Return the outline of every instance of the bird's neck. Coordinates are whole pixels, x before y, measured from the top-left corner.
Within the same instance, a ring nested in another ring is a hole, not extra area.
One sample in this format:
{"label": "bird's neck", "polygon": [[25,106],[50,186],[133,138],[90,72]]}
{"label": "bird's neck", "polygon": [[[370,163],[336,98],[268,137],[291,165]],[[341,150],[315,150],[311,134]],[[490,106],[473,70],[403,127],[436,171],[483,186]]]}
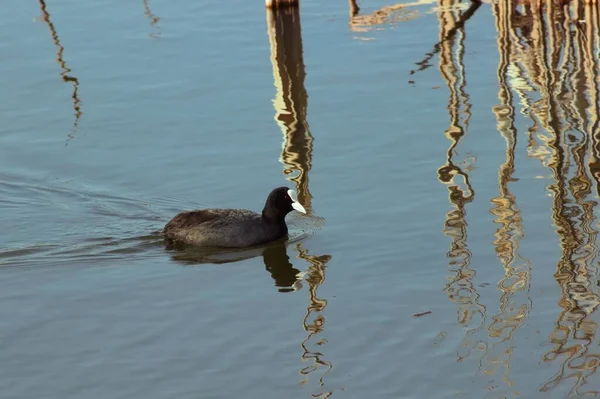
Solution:
{"label": "bird's neck", "polygon": [[282,225],[286,226],[285,225],[285,214],[282,214],[268,210],[264,209],[262,212],[262,216],[261,217],[263,221],[269,224]]}

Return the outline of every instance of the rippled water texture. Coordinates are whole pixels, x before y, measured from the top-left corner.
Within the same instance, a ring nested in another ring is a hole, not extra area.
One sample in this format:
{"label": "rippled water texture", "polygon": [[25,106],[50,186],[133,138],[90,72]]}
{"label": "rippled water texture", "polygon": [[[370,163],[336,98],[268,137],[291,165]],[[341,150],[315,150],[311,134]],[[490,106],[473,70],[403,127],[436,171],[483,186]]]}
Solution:
{"label": "rippled water texture", "polygon": [[[576,398],[600,396],[598,236],[600,15],[596,4],[522,1],[466,2],[303,1],[299,11],[267,12],[260,1],[168,1],[162,0],[75,2],[9,0],[0,19],[0,55],[0,267],[0,395],[1,399],[214,398]],[[270,189],[285,184],[296,190],[309,215],[290,214],[290,238],[251,249],[229,251],[165,248],[160,229],[178,211],[215,206],[261,210]]]}

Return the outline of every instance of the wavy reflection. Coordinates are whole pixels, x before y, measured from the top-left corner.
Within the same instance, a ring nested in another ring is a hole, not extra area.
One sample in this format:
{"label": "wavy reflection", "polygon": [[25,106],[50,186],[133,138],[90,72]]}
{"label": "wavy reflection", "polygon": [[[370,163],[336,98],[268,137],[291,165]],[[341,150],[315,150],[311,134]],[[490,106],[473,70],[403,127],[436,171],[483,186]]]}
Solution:
{"label": "wavy reflection", "polygon": [[[562,294],[558,304],[562,309],[549,340],[551,348],[543,357],[544,362],[557,365],[558,371],[540,387],[540,391],[550,392],[560,385],[562,390],[570,389],[569,395],[598,395],[600,391],[586,386],[586,378],[597,371],[600,361],[600,352],[593,343],[596,339],[597,324],[590,318],[600,302],[595,282],[598,253],[594,208],[597,204],[592,195],[594,183],[598,187],[597,163],[598,139],[598,50],[600,43],[597,27],[598,9],[581,1],[574,1],[567,4],[549,2],[541,5],[500,3],[494,6],[498,29],[503,38],[501,55],[504,59],[501,86],[505,88],[507,98],[510,88],[518,95],[522,114],[531,120],[529,131],[528,154],[538,159],[551,170],[554,182],[547,187],[552,195],[552,215],[562,251],[555,275]],[[522,260],[510,264],[513,276],[508,285],[522,291],[529,278],[528,266]],[[525,300],[521,300],[521,311],[514,305],[515,318],[526,316]],[[505,215],[520,221],[517,210],[506,209]],[[505,237],[513,239],[523,234],[517,229]],[[513,105],[497,111],[511,115]],[[517,138],[511,138],[506,140],[510,147]],[[509,126],[503,130],[511,133],[514,129]],[[513,269],[520,264],[520,273]]]}
{"label": "wavy reflection", "polygon": [[[464,28],[467,21],[472,17],[482,4],[480,0],[472,0],[467,10],[463,13],[461,9],[453,6],[457,4],[461,4],[460,1],[456,1],[440,0],[440,10],[438,14],[438,18],[446,18],[443,16],[448,16],[452,22],[448,27],[444,27],[444,21],[440,20],[440,39],[433,47],[432,51],[428,52],[422,60],[416,63],[419,67],[415,70],[411,70],[409,74],[413,74],[431,67],[430,60],[443,49],[446,42],[454,42],[456,35],[460,32],[464,35]],[[449,16],[454,14],[456,18]]]}
{"label": "wavy reflection", "polygon": [[312,197],[309,190],[308,172],[310,172],[313,146],[313,138],[310,132],[307,120],[307,93],[304,85],[305,73],[302,44],[300,17],[298,8],[286,8],[275,10],[267,9],[267,24],[271,50],[271,59],[275,84],[277,92],[273,102],[276,113],[275,119],[283,134],[284,139],[280,161],[284,164],[284,172],[288,180],[292,181],[295,185],[299,200],[310,214],[312,207]]}
{"label": "wavy reflection", "polygon": [[144,12],[147,18],[149,19],[151,27],[154,29],[154,32],[149,33],[149,37],[153,38],[157,38],[161,35],[161,31],[159,25],[158,27],[158,22],[160,18],[154,14],[151,10],[149,3],[149,0],[143,0]]}
{"label": "wavy reflection", "polygon": [[303,362],[308,362],[310,363],[299,371],[302,376],[301,384],[308,384],[308,377],[319,372],[318,380],[320,391],[311,395],[316,398],[327,398],[332,395],[332,391],[328,391],[324,389],[324,378],[332,367],[332,363],[324,358],[323,347],[328,341],[320,336],[323,331],[325,326],[325,319],[323,312],[327,305],[327,300],[318,296],[317,290],[322,285],[325,280],[325,265],[331,259],[331,255],[324,255],[318,256],[310,255],[307,250],[302,247],[302,243],[297,243],[296,248],[299,254],[299,258],[307,261],[310,265],[306,274],[305,279],[309,287],[309,304],[303,320],[303,328],[308,334],[301,344],[303,352],[301,357]]}
{"label": "wavy reflection", "polygon": [[63,57],[64,52],[64,48],[61,43],[57,32],[48,12],[45,0],[39,0],[41,12],[41,18],[48,26],[54,43],[58,50],[57,53],[57,61],[63,71],[60,74],[61,78],[64,82],[72,84],[73,88],[72,99],[73,103],[74,117],[73,127],[72,131],[68,136],[69,139],[73,138],[77,132],[77,130],[80,118],[83,113],[81,110],[81,101],[78,94],[79,88],[79,79],[69,74],[71,70],[67,65]]}
{"label": "wavy reflection", "polygon": [[297,269],[292,264],[287,253],[286,243],[282,241],[273,243],[265,247],[240,250],[222,249],[210,249],[185,246],[179,246],[167,245],[167,249],[171,252],[172,259],[178,263],[185,265],[214,264],[222,264],[238,262],[260,256],[262,256],[266,271],[270,274],[279,292],[288,292],[300,290],[302,286],[301,282],[302,278],[302,273]]}
{"label": "wavy reflection", "polygon": [[438,15],[441,39],[436,50],[439,54],[439,70],[449,89],[450,95],[448,107],[450,118],[450,126],[445,135],[452,142],[447,152],[446,164],[438,170],[438,179],[448,185],[450,203],[455,207],[447,214],[444,233],[453,239],[448,253],[451,273],[445,291],[450,300],[458,304],[458,323],[467,328],[461,349],[458,354],[458,361],[474,356],[478,359],[480,375],[493,376],[500,370],[501,379],[510,390],[514,384],[510,377],[510,368],[513,352],[512,334],[522,325],[531,307],[529,294],[531,263],[519,255],[519,242],[523,235],[522,219],[514,196],[508,187],[513,175],[517,132],[514,125],[514,112],[511,105],[512,97],[505,83],[507,63],[506,54],[509,42],[502,28],[498,26],[500,57],[498,76],[500,87],[499,98],[500,104],[494,108],[498,123],[498,129],[506,141],[506,160],[498,172],[499,195],[491,200],[494,206],[491,211],[496,217],[495,222],[500,225],[495,235],[494,245],[499,259],[505,271],[505,276],[497,283],[501,293],[499,310],[492,317],[488,326],[486,319],[486,307],[479,302],[480,296],[473,283],[476,273],[470,266],[472,254],[467,245],[466,205],[474,200],[475,193],[470,183],[468,171],[473,158],[468,158],[459,162],[455,161],[458,146],[467,133],[471,110],[464,65],[465,37],[464,23],[476,8],[469,8],[467,17],[454,7],[452,0],[439,4],[443,10]]}
{"label": "wavy reflection", "polygon": [[351,32],[367,32],[373,29],[379,29],[383,26],[388,25],[394,25],[401,22],[413,20],[419,16],[419,13],[416,9],[409,7],[416,4],[399,3],[382,7],[368,14],[360,14],[360,9],[355,0],[349,0],[350,18],[349,23]]}
{"label": "wavy reflection", "polygon": [[[472,254],[467,245],[466,205],[474,200],[475,193],[469,179],[469,171],[473,158],[467,158],[461,161],[456,160],[458,146],[467,133],[471,110],[469,96],[465,89],[467,85],[464,62],[464,43],[466,36],[463,28],[464,24],[456,28],[462,17],[461,12],[450,7],[445,7],[438,15],[440,29],[440,36],[449,38],[440,42],[439,72],[447,85],[450,93],[448,107],[450,118],[450,125],[445,134],[450,141],[450,145],[447,151],[445,164],[438,169],[438,181],[447,185],[449,193],[449,201],[453,208],[447,213],[443,233],[452,239],[448,253],[450,274],[444,290],[449,299],[458,305],[457,313],[458,323],[468,329],[463,341],[463,349],[458,354],[458,361],[470,356],[473,350],[485,350],[485,343],[477,338],[478,333],[485,327],[486,309],[479,301],[479,294],[473,283],[476,272],[470,266]],[[452,1],[440,3],[443,7]],[[455,32],[452,36],[447,32]]]}
{"label": "wavy reflection", "polygon": [[499,60],[497,78],[499,83],[498,104],[493,109],[497,123],[497,128],[506,142],[506,160],[499,168],[498,175],[499,195],[491,200],[493,206],[490,212],[496,217],[494,221],[499,227],[495,234],[494,244],[497,256],[504,270],[504,277],[496,284],[501,292],[500,305],[488,328],[490,342],[485,360],[482,364],[481,373],[487,376],[495,375],[498,370],[501,375],[498,379],[507,385],[503,394],[519,395],[519,389],[511,378],[510,371],[514,350],[513,334],[523,325],[529,314],[532,304],[530,296],[531,274],[531,262],[520,255],[520,242],[523,237],[523,219],[515,197],[510,190],[509,183],[516,181],[513,177],[515,169],[515,153],[517,142],[517,130],[515,126],[515,113],[513,103],[513,95],[507,82],[512,44],[508,24],[510,17],[508,1],[491,5],[495,18],[498,37]]}
{"label": "wavy reflection", "polygon": [[[452,275],[445,290],[451,300],[459,304],[459,324],[470,327],[463,342],[468,351],[459,355],[459,361],[471,355],[473,347],[481,350],[479,374],[489,377],[496,374],[506,386],[505,395],[520,395],[510,371],[515,349],[514,334],[525,322],[531,310],[531,262],[520,254],[520,242],[523,237],[523,219],[515,196],[510,189],[514,174],[518,132],[515,125],[516,109],[531,122],[527,130],[528,156],[537,158],[551,170],[554,181],[548,188],[553,197],[552,215],[562,250],[555,275],[562,292],[559,304],[563,309],[549,338],[551,349],[542,357],[545,363],[558,365],[558,371],[540,387],[540,391],[550,392],[559,386],[571,395],[599,395],[600,391],[585,384],[600,365],[600,352],[595,346],[597,325],[591,316],[600,303],[597,285],[598,247],[594,197],[600,193],[600,171],[599,164],[600,138],[598,119],[600,100],[598,93],[600,44],[598,8],[579,1],[562,4],[551,2],[542,4],[499,2],[491,4],[498,34],[499,63],[498,67],[499,103],[493,108],[498,128],[506,143],[506,157],[498,172],[499,195],[492,199],[492,212],[498,226],[493,243],[505,273],[498,283],[501,294],[499,308],[487,328],[487,336],[483,337],[481,326],[485,325],[485,308],[478,303],[479,296],[472,283],[475,272],[469,268],[471,254],[467,246],[467,227],[465,206],[474,196],[467,169],[455,160],[458,146],[467,131],[470,108],[462,59],[464,52],[464,23],[476,8],[476,2],[462,15],[450,3],[440,2],[440,41],[419,65],[421,70],[427,68],[432,57],[439,53],[441,74],[450,89],[449,108],[451,123],[446,135],[451,141],[446,162],[438,171],[439,180],[448,185],[450,202],[455,208],[447,214],[444,232],[453,239],[449,253]],[[481,324],[472,323],[475,314],[481,314]]]}
{"label": "wavy reflection", "polygon": [[[284,173],[295,185],[299,200],[312,213],[312,196],[309,189],[309,179],[313,150],[313,138],[310,132],[307,120],[307,103],[308,97],[304,84],[305,75],[299,10],[295,8],[273,10],[267,9],[267,24],[271,50],[271,59],[275,85],[278,91],[273,102],[276,113],[274,118],[281,130],[284,137],[282,154],[280,159],[285,166]],[[298,258],[310,263],[304,278],[309,287],[309,304],[303,320],[303,327],[308,336],[301,343],[302,351],[301,360],[310,364],[302,367],[300,373],[302,377],[301,384],[307,384],[311,376],[318,376],[319,390],[310,394],[316,398],[329,398],[333,392],[326,390],[324,378],[332,367],[332,362],[325,359],[324,350],[327,340],[321,337],[325,324],[325,317],[323,312],[327,305],[327,300],[318,296],[317,291],[325,280],[325,265],[331,259],[331,255],[311,256],[301,243],[297,243]]]}

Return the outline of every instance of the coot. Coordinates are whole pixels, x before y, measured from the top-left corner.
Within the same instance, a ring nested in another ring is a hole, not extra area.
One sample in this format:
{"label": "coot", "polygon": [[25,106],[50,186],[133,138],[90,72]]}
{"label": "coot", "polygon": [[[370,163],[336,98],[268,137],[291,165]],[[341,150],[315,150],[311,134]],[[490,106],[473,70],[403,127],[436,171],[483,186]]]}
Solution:
{"label": "coot", "polygon": [[287,235],[288,229],[285,220],[285,216],[294,209],[303,213],[307,212],[297,200],[295,191],[291,190],[286,187],[280,187],[273,190],[267,198],[262,214],[243,209],[209,209],[181,212],[168,222],[163,230],[165,237],[168,241],[198,246],[240,248],[253,246],[276,240]]}

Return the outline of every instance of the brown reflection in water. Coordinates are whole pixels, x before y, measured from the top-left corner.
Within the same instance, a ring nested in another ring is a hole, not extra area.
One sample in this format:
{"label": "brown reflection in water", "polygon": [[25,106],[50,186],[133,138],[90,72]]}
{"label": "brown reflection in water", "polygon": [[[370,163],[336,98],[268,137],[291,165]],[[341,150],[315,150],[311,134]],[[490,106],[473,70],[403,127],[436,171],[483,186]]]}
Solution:
{"label": "brown reflection in water", "polygon": [[[281,159],[285,166],[284,172],[295,185],[299,201],[304,205],[308,212],[312,212],[312,196],[309,190],[308,174],[311,168],[313,140],[307,121],[307,104],[308,96],[304,85],[305,73],[301,33],[300,17],[298,8],[267,9],[267,24],[270,43],[274,80],[277,92],[274,102],[276,112],[275,119],[283,133],[284,139]],[[327,341],[321,335],[325,325],[324,311],[328,300],[318,297],[317,291],[325,279],[325,265],[331,259],[331,255],[312,256],[299,242],[296,246],[298,257],[310,263],[305,279],[309,286],[309,304],[303,320],[303,328],[308,334],[301,344],[303,353],[301,357],[303,362],[311,362],[308,366],[302,367],[300,371],[302,377],[301,384],[307,384],[312,373],[321,373],[318,379],[319,392],[310,394],[316,398],[329,398],[333,393],[324,389],[324,377],[332,367],[332,363],[324,358],[323,350]]]}
{"label": "brown reflection in water", "polygon": [[[332,367],[332,363],[324,358],[322,348],[328,341],[320,336],[325,326],[325,319],[323,312],[327,305],[327,300],[323,298],[318,298],[317,291],[325,279],[325,273],[326,263],[331,259],[330,255],[315,256],[309,254],[307,250],[302,247],[302,243],[297,243],[296,248],[299,254],[299,258],[305,260],[310,264],[305,279],[309,286],[309,304],[303,322],[303,328],[308,334],[301,344],[303,352],[302,357],[302,362],[311,362],[308,366],[303,367],[300,372],[303,378],[300,383],[306,384],[310,375],[317,372],[321,372],[319,379],[319,387],[324,387],[324,378]],[[316,398],[327,398],[332,395],[332,391],[325,390],[311,395]]]}
{"label": "brown reflection in water", "polygon": [[149,0],[143,0],[144,12],[147,17],[150,21],[151,26],[154,28],[155,32],[148,35],[152,38],[158,38],[161,33],[159,25],[158,27],[158,22],[160,18],[154,14],[152,12],[149,5]]}
{"label": "brown reflection in water", "polygon": [[[450,141],[450,146],[447,151],[446,163],[438,169],[438,180],[447,185],[449,192],[449,200],[453,208],[447,213],[443,232],[452,239],[447,255],[450,259],[448,282],[444,289],[450,300],[458,305],[457,314],[458,322],[468,330],[463,341],[465,351],[458,354],[459,361],[469,356],[473,349],[485,350],[485,345],[472,337],[484,327],[486,310],[479,302],[479,295],[473,283],[476,272],[470,266],[472,254],[467,245],[466,205],[474,200],[475,193],[470,183],[468,172],[471,165],[469,159],[455,162],[456,150],[462,138],[466,135],[471,114],[471,106],[466,89],[465,67],[463,62],[465,33],[462,26],[457,29],[457,24],[462,18],[461,12],[445,6],[443,11],[437,14],[440,27],[440,37],[450,37],[440,42],[439,49],[440,53],[439,70],[448,87],[450,94],[448,108],[450,116],[450,125],[445,134]],[[451,1],[441,1],[440,6],[452,5]],[[456,32],[449,36],[448,32]]]}
{"label": "brown reflection in water", "polygon": [[443,21],[440,21],[440,39],[433,47],[432,51],[427,53],[423,59],[415,64],[420,66],[415,70],[413,70],[409,73],[413,74],[431,67],[430,61],[435,55],[441,51],[446,42],[453,42],[458,32],[464,33],[464,28],[467,21],[472,17],[482,4],[482,2],[477,0],[472,0],[469,7],[464,13],[460,10],[454,10],[454,6],[461,3],[458,1],[452,1],[440,0],[440,5],[444,5],[438,15],[447,15],[456,13],[457,17],[456,19],[452,18],[453,22],[447,28],[443,27]]}
{"label": "brown reflection in water", "polygon": [[[509,372],[512,353],[512,334],[523,322],[531,307],[529,294],[531,264],[519,255],[519,241],[522,236],[522,220],[514,197],[508,187],[514,171],[514,154],[516,143],[516,130],[514,126],[514,112],[511,105],[512,97],[504,84],[507,65],[505,58],[507,39],[500,27],[499,45],[501,56],[498,74],[501,89],[499,94],[500,104],[494,110],[498,119],[498,128],[507,142],[506,159],[498,174],[500,194],[492,200],[495,206],[492,211],[500,225],[494,243],[499,258],[505,271],[505,277],[497,284],[502,292],[499,311],[492,317],[485,337],[486,309],[479,301],[479,295],[473,283],[476,272],[470,268],[471,253],[467,246],[467,227],[465,206],[473,200],[475,194],[469,181],[468,168],[471,164],[467,159],[461,163],[467,167],[461,167],[455,163],[456,148],[467,133],[471,107],[466,89],[465,67],[463,62],[465,33],[464,28],[465,17],[459,10],[453,10],[453,0],[440,3],[444,10],[438,14],[440,25],[440,42],[436,50],[440,55],[439,70],[449,88],[450,96],[448,107],[451,124],[445,135],[451,140],[446,162],[438,171],[439,180],[448,185],[450,203],[456,207],[447,214],[444,233],[452,238],[449,252],[451,276],[445,290],[450,300],[458,304],[458,323],[469,328],[463,340],[464,350],[458,352],[459,362],[471,356],[474,350],[479,352],[480,373],[489,376],[495,374],[498,367],[502,368],[502,381],[512,388]],[[461,178],[464,188],[455,182],[457,177]],[[524,297],[517,296],[518,292],[525,292]],[[470,16],[475,9],[471,8]]]}
{"label": "brown reflection in water", "polygon": [[72,71],[67,66],[63,57],[64,49],[61,43],[55,27],[50,18],[50,13],[48,12],[45,0],[39,0],[41,12],[41,18],[48,26],[54,43],[58,50],[57,53],[57,61],[63,71],[60,74],[63,81],[67,83],[71,83],[73,87],[72,99],[75,119],[73,125],[73,130],[68,137],[73,138],[76,133],[80,118],[82,114],[81,107],[81,101],[78,95],[79,86],[79,82],[77,78],[68,74]]}
{"label": "brown reflection in water", "polygon": [[600,391],[585,385],[587,377],[595,372],[600,364],[600,352],[595,345],[597,326],[591,317],[600,302],[596,285],[598,252],[594,210],[597,203],[593,198],[593,184],[598,185],[598,104],[598,63],[600,40],[598,33],[598,8],[594,5],[587,5],[582,1],[574,1],[568,4],[550,2],[509,6],[503,2],[495,6],[498,28],[505,37],[506,76],[511,77],[503,83],[516,92],[522,105],[522,113],[532,120],[529,132],[528,152],[530,156],[538,158],[551,170],[555,182],[548,187],[553,197],[552,215],[560,241],[561,255],[555,275],[562,292],[559,304],[563,309],[549,338],[552,348],[542,357],[544,362],[558,365],[558,370],[539,390],[546,392],[562,385],[570,389],[570,394],[585,395],[598,395]]}
{"label": "brown reflection in water", "polygon": [[495,234],[494,244],[498,258],[504,270],[504,277],[496,284],[501,292],[499,311],[491,317],[492,321],[488,327],[489,340],[488,351],[482,363],[480,373],[487,376],[495,375],[498,368],[502,374],[500,380],[506,384],[508,389],[512,389],[512,395],[519,395],[519,388],[515,387],[510,375],[511,360],[515,349],[512,339],[514,333],[523,325],[529,314],[532,304],[530,296],[531,274],[531,262],[519,254],[520,241],[523,236],[523,220],[515,196],[510,192],[509,183],[516,181],[513,177],[515,166],[515,152],[517,141],[517,130],[514,124],[515,114],[513,103],[513,95],[507,83],[512,43],[509,27],[510,9],[508,2],[500,2],[492,5],[498,36],[499,64],[497,74],[499,84],[498,103],[493,109],[497,122],[497,128],[506,142],[506,161],[499,167],[498,178],[499,195],[490,201],[494,204],[490,212],[497,218],[493,221],[500,225]]}
{"label": "brown reflection in water", "polygon": [[350,18],[351,18],[356,15],[357,15],[360,10],[360,8],[357,2],[357,0],[348,0],[349,4]]}
{"label": "brown reflection in water", "polygon": [[413,4],[400,3],[383,7],[369,14],[360,15],[359,13],[360,9],[354,0],[349,0],[350,10],[350,30],[356,32],[366,32],[374,28],[380,29],[381,25],[393,25],[401,22],[413,20],[419,16],[418,11],[409,7]]}
{"label": "brown reflection in water", "polygon": [[271,60],[273,68],[274,82],[277,89],[277,93],[273,102],[276,111],[275,119],[282,131],[284,138],[281,160],[284,165],[284,172],[295,185],[299,200],[310,214],[312,207],[312,197],[309,190],[308,176],[311,166],[313,143],[313,138],[310,132],[307,120],[307,93],[304,85],[305,73],[303,58],[300,17],[298,8],[292,7],[273,10],[267,9],[267,24],[271,50]]}

